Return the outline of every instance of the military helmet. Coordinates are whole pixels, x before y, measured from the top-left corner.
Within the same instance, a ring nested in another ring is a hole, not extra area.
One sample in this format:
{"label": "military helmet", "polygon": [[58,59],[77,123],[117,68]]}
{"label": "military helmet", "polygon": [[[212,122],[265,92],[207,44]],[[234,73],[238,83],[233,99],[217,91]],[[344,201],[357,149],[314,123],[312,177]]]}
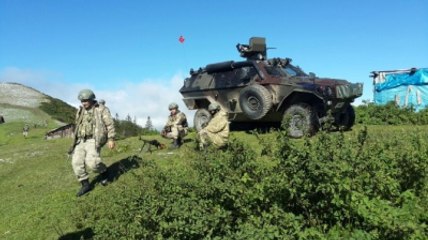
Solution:
{"label": "military helmet", "polygon": [[211,103],[208,107],[208,110],[211,111],[220,110],[220,105],[218,103],[214,102],[215,103]]}
{"label": "military helmet", "polygon": [[78,95],[78,99],[81,101],[86,100],[94,100],[96,97],[93,91],[89,89],[84,89],[80,91]]}
{"label": "military helmet", "polygon": [[178,109],[178,104],[174,102],[172,103],[170,103],[168,107],[169,109],[170,110],[174,109]]}
{"label": "military helmet", "polygon": [[99,102],[98,103],[102,105],[105,105],[106,101],[105,103],[105,100],[101,99],[97,101]]}

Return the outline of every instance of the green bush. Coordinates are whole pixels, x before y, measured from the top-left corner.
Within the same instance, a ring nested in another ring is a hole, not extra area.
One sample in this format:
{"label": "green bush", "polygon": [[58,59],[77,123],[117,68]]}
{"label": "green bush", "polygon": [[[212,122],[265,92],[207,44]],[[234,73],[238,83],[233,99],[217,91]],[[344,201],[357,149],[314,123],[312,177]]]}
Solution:
{"label": "green bush", "polygon": [[358,106],[355,108],[356,112],[356,123],[360,124],[371,125],[401,125],[405,124],[418,125],[424,125],[428,124],[428,108],[418,112],[415,112],[413,108],[410,107],[406,108],[401,108],[393,102],[390,102],[385,105],[377,105],[373,103],[370,103]]}
{"label": "green bush", "polygon": [[426,239],[428,235],[428,179],[427,166],[428,142],[427,134],[417,130],[387,138],[381,135],[372,135],[364,128],[356,134],[330,133],[321,132],[317,137],[295,141],[288,138],[286,132],[277,132],[272,135],[257,135],[263,148],[260,153],[254,151],[247,145],[235,139],[231,140],[226,150],[209,149],[199,152],[189,150],[184,152],[189,162],[183,167],[167,168],[159,167],[158,163],[148,159],[141,160],[141,171],[133,173],[131,181],[117,185],[109,193],[98,198],[86,200],[76,217],[76,223],[83,227],[90,227],[94,229],[96,239]]}

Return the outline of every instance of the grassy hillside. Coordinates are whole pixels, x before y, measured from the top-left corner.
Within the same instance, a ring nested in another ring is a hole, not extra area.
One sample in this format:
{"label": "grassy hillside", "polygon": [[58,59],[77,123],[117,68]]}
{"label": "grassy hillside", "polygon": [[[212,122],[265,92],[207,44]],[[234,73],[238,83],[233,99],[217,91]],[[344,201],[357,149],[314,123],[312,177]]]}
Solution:
{"label": "grassy hillside", "polygon": [[59,121],[63,123],[73,123],[75,118],[76,112],[76,108],[73,107],[62,101],[62,100],[50,97],[46,98],[50,101],[42,102],[40,108],[40,109],[47,113],[48,114],[54,119]]}
{"label": "grassy hillside", "polygon": [[[232,132],[233,146],[226,152],[210,151],[198,152],[194,150],[193,135],[189,136],[185,145],[177,150],[157,150],[139,153],[142,143],[136,137],[118,141],[116,149],[112,151],[104,149],[102,154],[112,173],[113,182],[105,188],[95,181],[95,189],[86,196],[79,198],[74,197],[79,186],[72,172],[71,164],[66,155],[71,139],[44,141],[43,136],[48,128],[31,129],[27,140],[21,134],[22,122],[0,124],[0,239],[75,239],[92,237],[96,239],[200,239],[204,237],[230,239],[352,239],[403,239],[412,236],[416,239],[427,238],[428,211],[427,192],[428,127],[398,126],[383,127],[369,126],[367,135],[362,127],[356,127],[353,132],[320,134],[308,140],[291,140],[274,133],[259,135],[237,132]],[[170,143],[156,136],[144,137],[150,139],[155,138],[166,144]],[[92,174],[91,179],[96,179],[96,175]]]}
{"label": "grassy hillside", "polygon": [[39,110],[41,109],[30,107],[26,107],[0,103],[0,114],[4,116],[6,122],[23,122],[33,125],[31,124],[43,125],[52,118],[46,112]]}
{"label": "grassy hillside", "polygon": [[30,125],[46,125],[46,123],[52,119],[58,121],[60,125],[73,122],[75,117],[76,109],[63,101],[59,99],[53,98],[33,88],[17,83],[0,83],[0,114],[4,117],[6,122],[24,122]]}

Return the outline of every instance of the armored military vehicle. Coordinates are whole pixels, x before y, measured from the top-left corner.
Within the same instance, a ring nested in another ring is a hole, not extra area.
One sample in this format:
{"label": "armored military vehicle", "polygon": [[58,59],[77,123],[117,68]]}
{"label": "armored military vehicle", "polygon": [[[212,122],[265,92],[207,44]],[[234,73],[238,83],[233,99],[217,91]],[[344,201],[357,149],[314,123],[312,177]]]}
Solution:
{"label": "armored military vehicle", "polygon": [[183,87],[179,90],[183,97],[183,101],[190,110],[197,110],[194,117],[195,128],[199,131],[211,117],[207,109],[210,103],[217,102],[229,115],[230,123],[236,126],[243,124],[275,124],[287,128],[290,136],[296,138],[306,135],[314,135],[327,121],[337,128],[348,130],[353,126],[355,119],[355,112],[350,103],[356,98],[362,95],[363,83],[353,83],[343,80],[316,77],[313,73],[307,74],[300,68],[291,64],[291,58],[267,58],[267,50],[265,38],[257,37],[251,37],[248,44],[236,44],[237,49],[245,61],[228,61],[210,64],[196,70],[191,69],[189,77],[185,79]]}

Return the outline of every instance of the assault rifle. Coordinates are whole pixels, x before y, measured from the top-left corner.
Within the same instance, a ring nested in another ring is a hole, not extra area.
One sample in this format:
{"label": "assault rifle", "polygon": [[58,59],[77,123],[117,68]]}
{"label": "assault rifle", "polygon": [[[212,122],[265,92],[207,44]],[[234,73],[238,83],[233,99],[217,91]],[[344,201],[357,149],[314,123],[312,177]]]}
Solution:
{"label": "assault rifle", "polygon": [[82,123],[83,119],[82,108],[81,106],[78,111],[78,119],[77,119],[74,131],[74,137],[73,142],[68,151],[67,150],[68,155],[68,159],[72,153],[73,153],[75,148],[78,143],[78,136],[77,138],[78,132],[78,126]]}
{"label": "assault rifle", "polygon": [[154,139],[152,140],[146,140],[141,138],[141,135],[139,138],[140,141],[143,141],[143,144],[141,148],[140,149],[139,153],[141,153],[144,148],[146,144],[148,144],[148,148],[147,151],[151,153],[151,146],[157,147],[155,148],[158,149],[162,149],[166,148],[165,144],[160,143],[159,141]]}
{"label": "assault rifle", "polygon": [[71,155],[74,151],[75,148],[77,144],[77,137],[74,137],[73,143],[72,144],[69,149],[67,153],[69,154],[67,155]]}

